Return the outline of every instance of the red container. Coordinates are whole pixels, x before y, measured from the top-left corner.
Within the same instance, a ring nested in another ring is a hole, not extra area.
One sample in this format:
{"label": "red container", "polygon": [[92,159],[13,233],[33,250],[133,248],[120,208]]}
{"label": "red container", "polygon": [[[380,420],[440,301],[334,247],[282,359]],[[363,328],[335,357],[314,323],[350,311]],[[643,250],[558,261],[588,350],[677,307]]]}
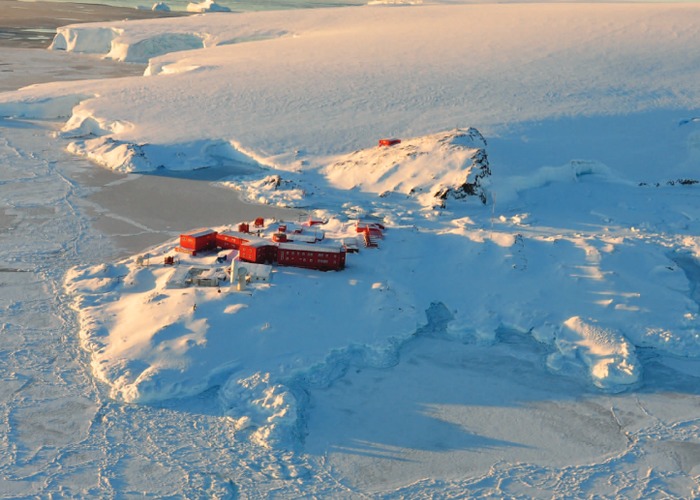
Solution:
{"label": "red container", "polygon": [[280,232],[278,233],[274,233],[272,236],[272,240],[275,242],[286,242],[287,240],[287,236],[284,232]]}

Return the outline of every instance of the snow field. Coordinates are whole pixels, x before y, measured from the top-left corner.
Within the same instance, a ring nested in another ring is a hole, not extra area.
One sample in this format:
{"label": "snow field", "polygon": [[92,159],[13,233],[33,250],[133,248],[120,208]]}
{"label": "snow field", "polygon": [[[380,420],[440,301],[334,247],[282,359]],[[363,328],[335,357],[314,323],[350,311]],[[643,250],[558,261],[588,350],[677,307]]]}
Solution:
{"label": "snow field", "polygon": [[[87,34],[81,49],[124,60],[150,60],[148,76],[110,81],[42,85],[0,95],[0,115],[29,118],[69,118],[60,135],[72,141],[69,150],[116,171],[188,170],[225,165],[253,175],[228,181],[248,199],[316,208],[330,236],[351,237],[354,218],[372,215],[389,227],[379,247],[348,256],[348,269],[334,274],[278,268],[270,284],[253,285],[249,294],[167,286],[172,268],[137,266],[135,256],[107,266],[80,265],[67,275],[65,285],[80,315],[82,343],[91,356],[92,370],[118,400],[165,405],[216,393],[214,414],[226,415],[232,440],[259,448],[245,457],[265,455],[268,478],[296,480],[306,472],[284,454],[307,445],[322,456],[317,486],[331,470],[341,470],[360,491],[406,493],[477,491],[487,494],[539,495],[544,492],[661,495],[668,489],[685,497],[697,493],[696,417],[681,403],[675,416],[663,397],[637,395],[644,388],[664,389],[678,370],[688,376],[684,394],[692,399],[700,349],[697,321],[698,239],[697,186],[691,182],[697,166],[697,50],[697,6],[543,5],[343,8],[333,12],[236,14],[147,23],[116,23],[90,40],[92,26],[68,27],[55,47]],[[451,343],[459,354],[449,360],[452,370],[437,369],[439,353],[426,364],[435,384],[458,372],[469,384],[434,388],[419,386],[419,410],[405,402],[411,418],[395,434],[380,418],[396,413],[377,399],[401,401],[403,378],[418,383],[421,373],[398,361],[405,355],[419,365],[425,338]],[[487,377],[495,395],[514,394],[520,381],[498,377],[519,356],[528,358],[518,372],[526,383],[558,386],[557,399],[572,391],[580,398],[596,398],[578,422],[582,403],[543,402],[498,412],[472,380]],[[438,209],[434,191],[457,187],[477,169],[480,149],[488,153],[491,175],[481,187],[485,199],[447,197]],[[454,126],[477,126],[489,143],[470,141],[446,152],[438,145]],[[332,407],[344,397],[338,382],[358,385],[348,409]],[[362,429],[377,423],[377,431],[345,435],[330,428],[335,422]],[[375,145],[379,137],[409,138],[399,147],[380,151]],[[529,436],[502,430],[526,419]],[[148,249],[157,262],[176,241]],[[577,444],[585,445],[590,465],[576,461]],[[556,436],[535,426],[549,414]],[[404,440],[428,421],[431,433]],[[448,473],[439,472],[447,455],[456,459]],[[374,409],[363,417],[351,412],[365,403]],[[420,480],[425,463],[432,464],[430,479]],[[456,450],[445,445],[459,429]],[[482,370],[462,370],[465,363],[478,363]],[[332,492],[358,493],[343,485]],[[368,402],[360,393],[381,395]],[[531,340],[524,348],[513,337]],[[468,479],[457,468],[469,466]]]}
{"label": "snow field", "polygon": [[[151,78],[123,79],[100,84],[100,95],[76,108],[77,117],[64,132],[70,132],[91,115],[95,122],[135,124],[114,133],[106,128],[103,136],[75,149],[87,154],[118,144],[131,144],[123,154],[116,154],[102,163],[123,171],[155,169],[162,165],[177,169],[190,151],[189,145],[207,141],[242,145],[261,164],[292,168],[318,162],[320,156],[341,154],[367,147],[385,136],[416,137],[455,127],[474,126],[491,137],[521,123],[577,116],[618,116],[655,110],[693,107],[698,89],[692,74],[697,34],[692,28],[699,11],[692,5],[583,5],[521,5],[374,7],[309,11],[217,14],[165,20],[66,27],[77,38],[108,27],[117,30],[125,48],[148,42],[160,50],[146,51],[132,60],[120,53],[107,57],[145,62],[150,58]],[[76,82],[4,95],[0,103],[1,115],[16,114],[18,102],[41,102],[94,93],[95,83]],[[620,168],[639,168],[639,162],[661,165],[668,161],[655,142],[637,143]],[[182,36],[200,36],[203,49],[156,56],[158,52],[184,48],[176,41]],[[148,144],[154,148],[134,162],[128,151]],[[102,43],[93,48],[88,41],[84,50],[107,56]],[[162,116],[177,117],[162,128]],[[559,157],[555,165],[577,158]],[[161,159],[165,147],[172,153]],[[211,157],[202,166],[217,162]]]}
{"label": "snow field", "polygon": [[[483,345],[498,344],[497,332],[503,328],[530,334],[552,350],[542,361],[552,372],[575,373],[607,392],[619,392],[638,385],[644,370],[634,351],[636,345],[675,355],[697,357],[700,342],[688,319],[697,306],[689,297],[687,277],[669,258],[668,245],[685,248],[685,239],[610,227],[603,233],[559,229],[529,224],[530,213],[489,220],[488,208],[479,201],[450,200],[445,211],[428,211],[409,196],[401,210],[397,198],[391,201],[395,218],[379,248],[348,255],[348,267],[345,271],[329,273],[278,268],[271,283],[251,286],[251,295],[210,289],[168,289],[169,268],[136,269],[134,257],[118,265],[120,278],[106,286],[103,269],[85,269],[67,279],[68,289],[80,298],[79,314],[102,328],[83,330],[93,354],[93,370],[112,387],[114,398],[144,402],[194,395],[227,379],[219,395],[223,408],[255,442],[269,446],[293,443],[300,433],[296,416],[305,412],[285,384],[314,379],[314,386],[325,387],[347,371],[348,362],[364,367],[386,365],[386,361],[371,363],[366,356],[384,352],[379,359],[395,359],[403,343],[414,335],[432,304],[444,305],[446,339]],[[593,206],[613,215],[607,200],[646,188],[589,176],[537,187],[540,205],[530,204],[535,213],[549,212],[562,190],[573,203],[579,191],[599,192]],[[326,236],[339,239],[356,237],[349,213],[333,215],[327,212]],[[386,210],[385,197],[356,191],[356,202]],[[171,242],[150,252],[158,260],[177,244]],[[353,352],[363,353],[359,358],[347,357]],[[653,276],[663,274],[663,284]]]}

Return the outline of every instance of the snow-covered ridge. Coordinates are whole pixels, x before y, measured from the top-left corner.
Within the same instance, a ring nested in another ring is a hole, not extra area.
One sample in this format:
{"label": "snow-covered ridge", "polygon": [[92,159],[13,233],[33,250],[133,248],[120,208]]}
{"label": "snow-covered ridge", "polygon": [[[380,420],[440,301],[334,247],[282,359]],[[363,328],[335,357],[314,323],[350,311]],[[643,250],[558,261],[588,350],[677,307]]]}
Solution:
{"label": "snow-covered ridge", "polygon": [[[206,140],[167,145],[139,144],[115,140],[110,137],[101,136],[105,133],[91,119],[80,124],[81,138],[70,143],[67,148],[70,152],[88,159],[97,164],[109,169],[121,172],[139,173],[150,172],[160,169],[187,171],[220,166],[235,167],[235,171],[240,174],[248,174],[259,171],[261,167],[254,159],[237,149],[231,142],[221,139]],[[66,137],[72,137],[77,132],[69,131]],[[93,125],[96,127],[96,133],[92,132]]]}
{"label": "snow-covered ridge", "polygon": [[[258,171],[265,164],[234,141],[221,138],[213,138],[166,144],[135,143],[130,141],[115,139],[115,136],[131,135],[137,127],[134,123],[100,118],[91,113],[91,100],[88,99],[72,107],[72,114],[59,133],[61,137],[71,140],[66,149],[78,156],[82,156],[108,169],[123,172],[149,172],[164,168],[171,170],[193,170],[219,166],[236,167],[239,174],[248,174]],[[47,106],[46,114],[56,115],[53,109],[63,103],[66,99],[59,99],[57,103]]]}
{"label": "snow-covered ridge", "polygon": [[384,140],[367,148],[326,160],[329,164],[318,167],[306,165],[302,160],[285,169],[273,168],[243,178],[233,177],[222,181],[222,185],[237,190],[246,201],[285,207],[305,208],[340,204],[349,191],[371,193],[381,198],[411,199],[424,209],[445,208],[450,200],[474,200],[483,204],[487,203],[491,172],[486,151],[486,141],[476,128],[445,131],[415,138]]}
{"label": "snow-covered ridge", "polygon": [[487,200],[486,187],[491,173],[485,148],[487,143],[478,130],[470,128],[405,140],[395,144],[370,148],[352,153],[337,160],[321,171],[333,187],[344,189],[357,189],[385,196],[390,192],[394,192],[417,197],[422,205],[429,207],[437,205],[442,206],[447,198],[465,198],[473,195],[485,204]]}

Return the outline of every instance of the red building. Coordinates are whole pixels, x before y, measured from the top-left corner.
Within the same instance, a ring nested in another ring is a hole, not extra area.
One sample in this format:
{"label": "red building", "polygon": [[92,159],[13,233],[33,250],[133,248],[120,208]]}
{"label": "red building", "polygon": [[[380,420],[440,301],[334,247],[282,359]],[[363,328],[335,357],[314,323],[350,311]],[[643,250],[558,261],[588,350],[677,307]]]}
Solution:
{"label": "red building", "polygon": [[300,267],[325,271],[332,270],[342,270],[345,266],[346,250],[341,246],[317,245],[290,243],[279,243],[277,251],[277,260],[278,264],[288,266]]}
{"label": "red building", "polygon": [[194,255],[199,251],[210,250],[216,248],[217,243],[216,240],[217,232],[210,229],[201,229],[180,235],[180,248],[187,252],[191,253]]}
{"label": "red building", "polygon": [[274,245],[266,241],[261,240],[257,241],[247,242],[242,244],[239,249],[239,260],[247,262],[262,264],[275,262],[277,259],[277,246]]}
{"label": "red building", "polygon": [[249,242],[251,238],[250,235],[239,232],[234,232],[231,231],[227,232],[221,232],[216,235],[216,245],[222,249],[238,249],[243,244]]}
{"label": "red building", "polygon": [[[201,229],[180,235],[180,246],[176,248],[177,251],[195,255],[199,252],[219,248],[223,250],[238,250],[239,261],[261,264],[277,263],[284,266],[292,266],[326,271],[331,270],[341,270],[345,268],[347,249],[342,245],[313,244],[324,239],[323,231],[303,231],[288,233],[280,230],[271,236],[272,242],[249,233],[230,231],[218,232],[211,229]],[[369,223],[358,223],[357,228],[367,239],[381,237],[382,231],[377,225]],[[242,223],[238,228],[247,229],[247,224]],[[290,230],[283,223],[279,229]]]}

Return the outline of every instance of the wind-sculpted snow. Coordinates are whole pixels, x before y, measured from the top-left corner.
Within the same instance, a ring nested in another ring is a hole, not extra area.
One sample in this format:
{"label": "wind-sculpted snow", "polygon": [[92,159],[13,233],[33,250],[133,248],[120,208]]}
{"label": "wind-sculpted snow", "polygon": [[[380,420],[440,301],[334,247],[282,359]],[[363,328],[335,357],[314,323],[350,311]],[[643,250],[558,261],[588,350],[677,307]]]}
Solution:
{"label": "wind-sculpted snow", "polygon": [[636,356],[634,347],[621,333],[600,327],[593,323],[587,322],[578,317],[573,317],[565,322],[556,337],[555,344],[559,353],[548,358],[548,365],[556,372],[566,365],[567,358],[579,358],[588,366],[591,379],[596,386],[602,389],[609,389],[618,390],[626,385],[633,384],[639,380],[641,373],[641,366]]}

